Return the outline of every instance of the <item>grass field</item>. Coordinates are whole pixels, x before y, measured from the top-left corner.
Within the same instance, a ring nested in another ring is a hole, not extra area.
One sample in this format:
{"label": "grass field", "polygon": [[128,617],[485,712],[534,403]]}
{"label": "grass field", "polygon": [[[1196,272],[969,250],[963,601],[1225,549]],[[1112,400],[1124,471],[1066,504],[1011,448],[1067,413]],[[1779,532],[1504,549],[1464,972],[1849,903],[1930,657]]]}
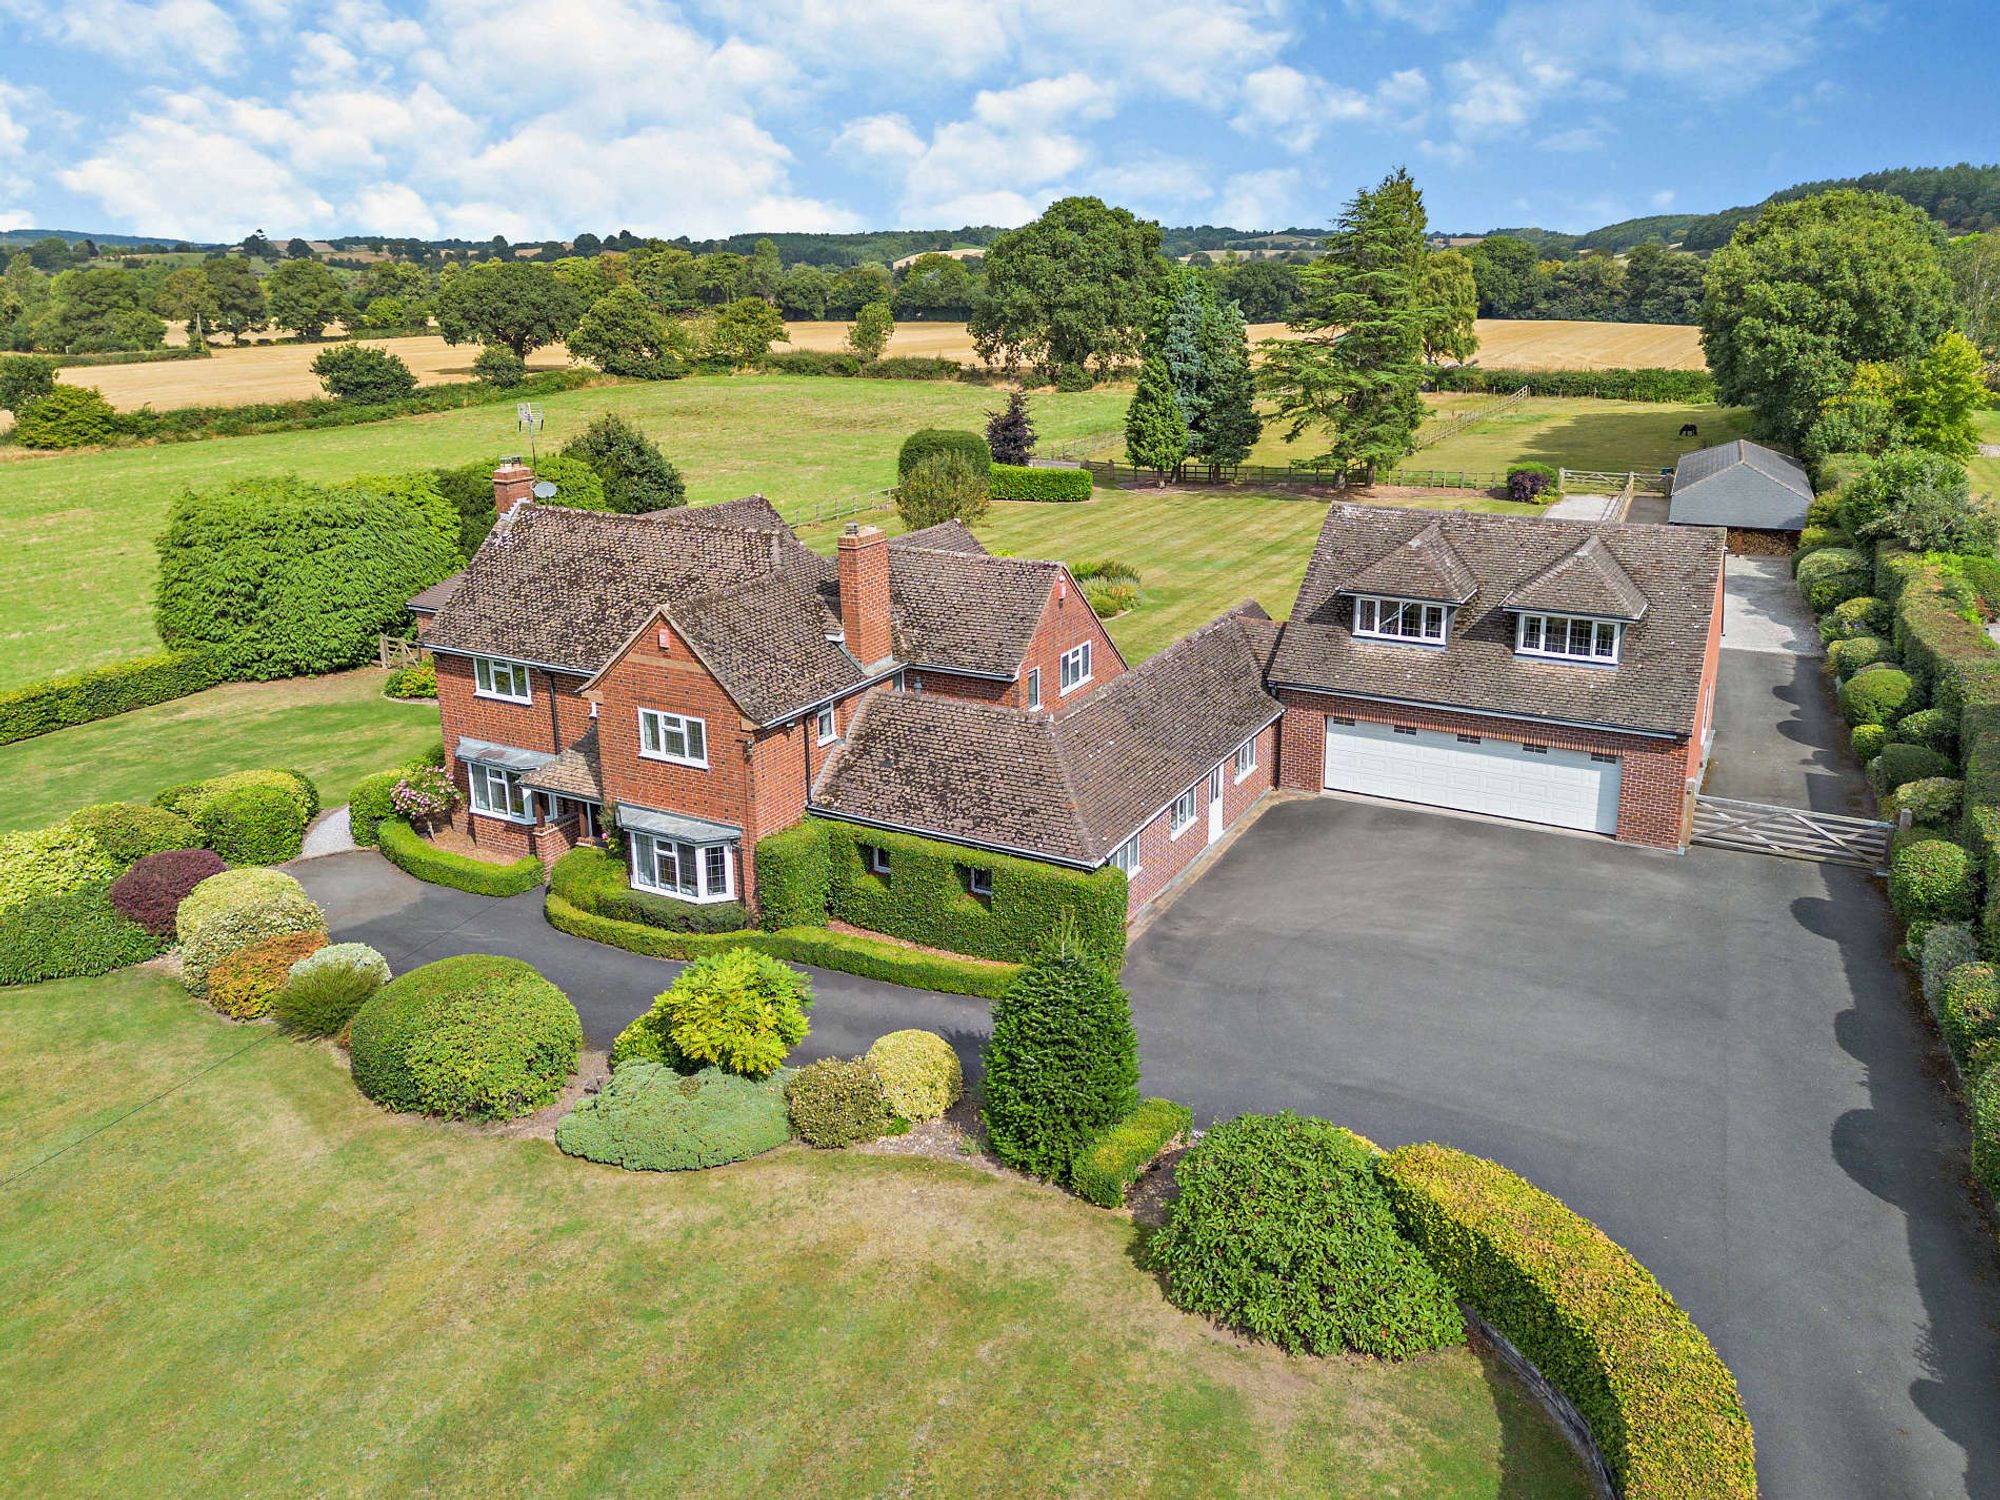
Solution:
{"label": "grass field", "polygon": [[[1967,466],[1974,491],[2000,497],[2000,457],[1976,457],[1968,461]],[[1984,445],[2000,445],[2000,411],[1989,410],[1977,414],[1979,441]]]}
{"label": "grass field", "polygon": [[953,1163],[790,1147],[738,1166],[688,1174],[629,1173],[561,1158],[548,1143],[389,1116],[359,1097],[334,1053],[209,1016],[157,972],[9,991],[0,1007],[0,1178],[75,1143],[0,1194],[0,1468],[20,1495],[348,1495],[1363,1495],[1561,1500],[1586,1493],[1569,1453],[1511,1383],[1463,1348],[1398,1364],[1293,1358],[1221,1334],[1170,1307],[1136,1261],[1133,1223],[1055,1192]]}
{"label": "grass field", "polygon": [[282,765],[312,776],[329,808],[346,801],[348,790],[360,776],[399,764],[437,741],[439,723],[435,703],[396,703],[380,697],[387,673],[367,670],[269,683],[233,683],[194,696],[0,747],[0,833],[51,823],[92,802],[119,800],[146,801],[168,785],[242,769]]}
{"label": "grass field", "polygon": [[[492,458],[522,449],[512,405],[505,403],[363,426],[39,457],[18,456],[0,464],[0,596],[12,605],[0,628],[0,688],[151,649],[156,643],[151,621],[155,537],[174,498],[185,489],[281,470],[321,481]],[[619,411],[653,433],[682,469],[697,503],[762,491],[781,504],[857,494],[894,482],[896,450],[908,432],[925,425],[979,426],[1000,398],[990,389],[947,383],[852,381],[764,376],[608,386],[554,396],[545,402],[544,450],[558,445],[603,410]],[[1044,440],[1059,441],[1118,429],[1128,392],[1104,390],[1033,397],[1036,420]]]}

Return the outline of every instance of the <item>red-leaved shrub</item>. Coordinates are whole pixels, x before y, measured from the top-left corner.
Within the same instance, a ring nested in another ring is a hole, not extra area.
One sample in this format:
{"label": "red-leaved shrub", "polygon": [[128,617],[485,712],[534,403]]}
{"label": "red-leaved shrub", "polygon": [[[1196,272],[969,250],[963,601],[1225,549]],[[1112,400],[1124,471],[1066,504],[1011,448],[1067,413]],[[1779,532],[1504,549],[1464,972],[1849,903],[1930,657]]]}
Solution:
{"label": "red-leaved shrub", "polygon": [[109,897],[114,909],[156,937],[171,941],[175,936],[175,914],[180,903],[197,883],[228,868],[224,861],[209,849],[190,848],[155,853],[141,858],[109,887]]}

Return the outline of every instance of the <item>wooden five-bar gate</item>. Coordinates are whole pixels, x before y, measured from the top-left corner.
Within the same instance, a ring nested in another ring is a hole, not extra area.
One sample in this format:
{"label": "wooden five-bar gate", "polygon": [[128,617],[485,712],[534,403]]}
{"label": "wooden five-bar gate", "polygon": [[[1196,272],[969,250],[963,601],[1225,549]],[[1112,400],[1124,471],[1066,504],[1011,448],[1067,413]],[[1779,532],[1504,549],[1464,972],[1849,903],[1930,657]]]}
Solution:
{"label": "wooden five-bar gate", "polygon": [[1700,845],[1860,867],[1879,872],[1886,869],[1891,839],[1898,826],[1888,822],[1697,794],[1695,800],[1692,842]]}

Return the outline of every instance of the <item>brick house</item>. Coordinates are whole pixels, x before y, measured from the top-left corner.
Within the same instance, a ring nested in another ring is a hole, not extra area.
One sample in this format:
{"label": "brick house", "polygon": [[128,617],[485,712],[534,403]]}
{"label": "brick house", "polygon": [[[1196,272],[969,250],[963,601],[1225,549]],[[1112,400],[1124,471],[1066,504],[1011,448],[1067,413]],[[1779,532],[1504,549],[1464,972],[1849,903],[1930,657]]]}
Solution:
{"label": "brick house", "polygon": [[1605,524],[1458,513],[1430,513],[1334,505],[1327,516],[1295,608],[1271,660],[1268,685],[1285,706],[1279,784],[1290,789],[1360,793],[1609,834],[1622,841],[1673,849],[1685,844],[1691,792],[1699,782],[1712,732],[1722,613],[1724,535],[1716,528]]}
{"label": "brick house", "polygon": [[498,525],[465,570],[410,602],[437,668],[448,767],[466,802],[454,823],[476,845],[551,861],[577,843],[620,829],[634,887],[697,902],[756,899],[753,846],[809,814],[1082,869],[1122,868],[1136,916],[1275,787],[1359,792],[1609,833],[1622,840],[1675,848],[1710,732],[1720,627],[1721,532],[1332,506],[1291,623],[1280,625],[1247,601],[1130,671],[1062,563],[993,557],[957,522],[891,539],[874,527],[849,526],[831,560],[807,550],[763,497],[634,517],[535,504],[530,472],[516,463],[495,472]]}

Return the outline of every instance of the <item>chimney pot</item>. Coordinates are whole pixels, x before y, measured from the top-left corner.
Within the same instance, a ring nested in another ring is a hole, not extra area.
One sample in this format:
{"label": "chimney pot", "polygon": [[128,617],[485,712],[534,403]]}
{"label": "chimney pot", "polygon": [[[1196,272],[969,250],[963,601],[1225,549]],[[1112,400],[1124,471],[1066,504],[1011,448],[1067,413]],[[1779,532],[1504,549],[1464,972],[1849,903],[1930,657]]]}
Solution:
{"label": "chimney pot", "polygon": [[848,523],[838,539],[838,581],[841,625],[847,651],[864,666],[873,666],[888,659],[894,653],[890,623],[890,558],[886,534],[878,527]]}

